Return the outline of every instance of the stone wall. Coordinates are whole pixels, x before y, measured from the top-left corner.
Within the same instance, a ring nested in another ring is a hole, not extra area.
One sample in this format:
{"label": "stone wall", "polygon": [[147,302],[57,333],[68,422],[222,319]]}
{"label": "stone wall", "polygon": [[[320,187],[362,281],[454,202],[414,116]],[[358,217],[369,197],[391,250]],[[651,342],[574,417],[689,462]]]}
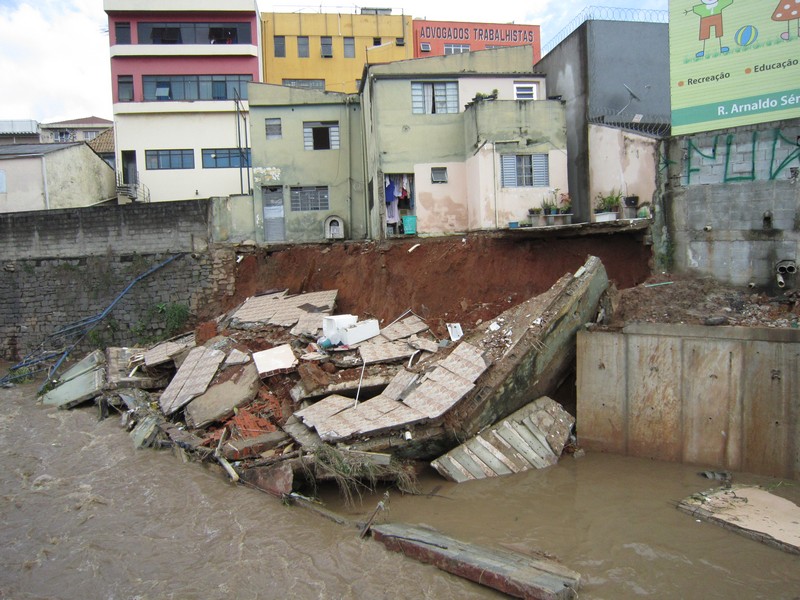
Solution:
{"label": "stone wall", "polygon": [[[669,143],[665,162],[669,174],[663,208],[667,216],[672,264],[676,270],[709,276],[736,285],[777,286],[776,265],[779,261],[797,261],[800,257],[800,120],[791,120],[673,138]],[[796,276],[785,280],[786,289],[797,288]]]}
{"label": "stone wall", "polygon": [[102,322],[78,347],[82,350],[94,345],[131,345],[148,342],[165,333],[183,305],[192,316],[186,325],[191,326],[193,318],[216,316],[215,307],[234,292],[235,252],[232,246],[211,245],[209,231],[209,204],[205,201],[139,204],[31,213],[0,214],[0,358],[17,360],[31,353],[45,338],[64,326],[101,315],[140,274],[174,256],[178,258],[133,284]]}

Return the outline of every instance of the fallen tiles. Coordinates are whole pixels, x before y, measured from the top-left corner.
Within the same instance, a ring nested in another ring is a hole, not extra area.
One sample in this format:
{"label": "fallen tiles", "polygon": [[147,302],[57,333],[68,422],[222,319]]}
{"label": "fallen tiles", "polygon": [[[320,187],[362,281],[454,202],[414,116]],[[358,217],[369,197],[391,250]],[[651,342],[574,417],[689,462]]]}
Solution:
{"label": "fallen tiles", "polygon": [[200,346],[192,349],[168,386],[161,395],[159,402],[162,412],[168,416],[174,413],[194,398],[205,391],[215,375],[220,364],[225,359],[225,352]]}
{"label": "fallen tiles", "polygon": [[501,476],[533,469],[545,468],[556,464],[563,448],[569,437],[574,420],[559,404],[547,397],[542,397],[531,403],[432,462],[432,466],[447,479],[457,482]]}
{"label": "fallen tiles", "polygon": [[150,367],[166,363],[173,360],[175,356],[195,346],[195,338],[194,333],[161,343],[144,352],[143,356],[145,366]]}
{"label": "fallen tiles", "polygon": [[243,328],[265,323],[287,327],[291,327],[298,323],[301,317],[309,313],[322,314],[329,314],[333,311],[338,290],[314,292],[293,296],[287,296],[285,291],[278,293],[248,298],[245,302],[232,316],[231,326]]}
{"label": "fallen tiles", "polygon": [[152,390],[165,388],[169,381],[166,375],[151,376],[139,371],[139,366],[131,367],[132,360],[139,355],[140,350],[133,348],[117,348],[111,347],[106,349],[105,354],[107,369],[107,379],[106,390],[130,388],[148,389]]}
{"label": "fallen tiles", "polygon": [[358,349],[360,355],[365,364],[371,364],[385,362],[391,362],[408,358],[418,351],[405,342],[389,342],[391,341],[375,342],[369,341],[360,345]]}
{"label": "fallen tiles", "polygon": [[285,344],[280,346],[252,354],[258,372],[261,377],[267,377],[274,374],[288,371],[295,368],[298,364],[298,360],[289,344]]}
{"label": "fallen tiles", "polygon": [[413,335],[421,333],[429,329],[428,325],[420,318],[415,315],[411,315],[380,330],[380,335],[390,341],[394,341],[400,339],[407,338]]}

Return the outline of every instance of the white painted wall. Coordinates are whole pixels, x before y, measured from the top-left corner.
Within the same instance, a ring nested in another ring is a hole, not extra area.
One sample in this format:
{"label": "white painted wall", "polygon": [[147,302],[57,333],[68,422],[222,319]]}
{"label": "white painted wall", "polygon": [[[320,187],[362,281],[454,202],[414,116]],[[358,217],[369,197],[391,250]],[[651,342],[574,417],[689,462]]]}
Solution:
{"label": "white painted wall", "polygon": [[624,196],[638,195],[640,203],[651,202],[656,189],[657,171],[657,148],[658,140],[638,134],[604,126],[589,125],[589,194],[593,204],[598,193],[607,194],[613,190],[621,190]]}
{"label": "white painted wall", "polygon": [[[224,196],[241,193],[240,172],[238,168],[202,169],[202,148],[237,148],[236,114],[232,112],[222,113],[210,113],[128,114],[117,114],[116,119],[116,130],[117,140],[124,140],[124,146],[117,144],[118,169],[122,171],[122,162],[119,156],[122,151],[135,150],[140,181],[150,189],[151,201],[169,201]],[[159,149],[193,149],[195,169],[163,170],[146,170],[145,150]],[[249,189],[246,169],[242,173],[245,194]],[[246,126],[240,122],[243,145]]]}

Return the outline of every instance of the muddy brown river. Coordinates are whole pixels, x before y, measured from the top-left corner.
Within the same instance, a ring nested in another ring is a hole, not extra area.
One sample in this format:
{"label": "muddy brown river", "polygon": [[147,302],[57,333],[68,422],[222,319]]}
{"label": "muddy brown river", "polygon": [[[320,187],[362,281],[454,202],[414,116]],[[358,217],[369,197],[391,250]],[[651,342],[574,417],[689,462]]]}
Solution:
{"label": "muddy brown river", "polygon": [[[289,507],[265,494],[229,483],[216,467],[183,462],[170,451],[135,450],[116,417],[98,423],[94,408],[61,411],[37,405],[34,384],[0,390],[2,549],[0,553],[0,597],[18,599],[191,599],[500,598],[499,594],[388,551],[370,539],[360,540],[356,530],[331,522],[306,509]],[[580,598],[800,599],[800,559],[676,511],[675,502],[714,483],[696,475],[702,468],[590,453],[581,459],[566,457],[554,468],[504,478],[456,485],[429,473],[419,482],[425,496],[404,496],[392,491],[388,509],[379,519],[426,524],[464,540],[520,551],[542,550],[583,575]],[[758,483],[795,502],[800,502],[800,483],[735,473],[734,483]],[[348,509],[333,489],[322,494],[328,506],[353,519],[364,519],[375,506],[379,493]]]}

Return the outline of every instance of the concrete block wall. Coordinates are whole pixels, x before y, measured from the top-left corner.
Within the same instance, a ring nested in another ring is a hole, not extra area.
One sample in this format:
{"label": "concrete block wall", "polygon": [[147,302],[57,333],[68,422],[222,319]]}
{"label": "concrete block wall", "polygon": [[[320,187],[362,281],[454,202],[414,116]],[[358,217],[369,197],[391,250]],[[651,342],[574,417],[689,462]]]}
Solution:
{"label": "concrete block wall", "polygon": [[236,259],[234,247],[210,244],[207,201],[99,207],[48,212],[0,214],[0,329],[0,358],[17,360],[29,354],[49,335],[59,328],[102,313],[132,281],[149,268],[176,254],[180,257],[135,284],[120,300],[106,319],[78,349],[86,351],[92,344],[111,345],[131,345],[152,339],[164,333],[168,305],[184,304],[195,318],[216,317],[215,306],[234,293]]}
{"label": "concrete block wall", "polygon": [[[668,145],[668,181],[663,207],[667,214],[672,255],[672,266],[677,271],[713,277],[727,283],[744,286],[750,284],[777,289],[776,265],[779,260],[800,260],[800,129],[800,119],[673,138]],[[795,289],[798,283],[795,277],[785,278],[785,289]]]}

